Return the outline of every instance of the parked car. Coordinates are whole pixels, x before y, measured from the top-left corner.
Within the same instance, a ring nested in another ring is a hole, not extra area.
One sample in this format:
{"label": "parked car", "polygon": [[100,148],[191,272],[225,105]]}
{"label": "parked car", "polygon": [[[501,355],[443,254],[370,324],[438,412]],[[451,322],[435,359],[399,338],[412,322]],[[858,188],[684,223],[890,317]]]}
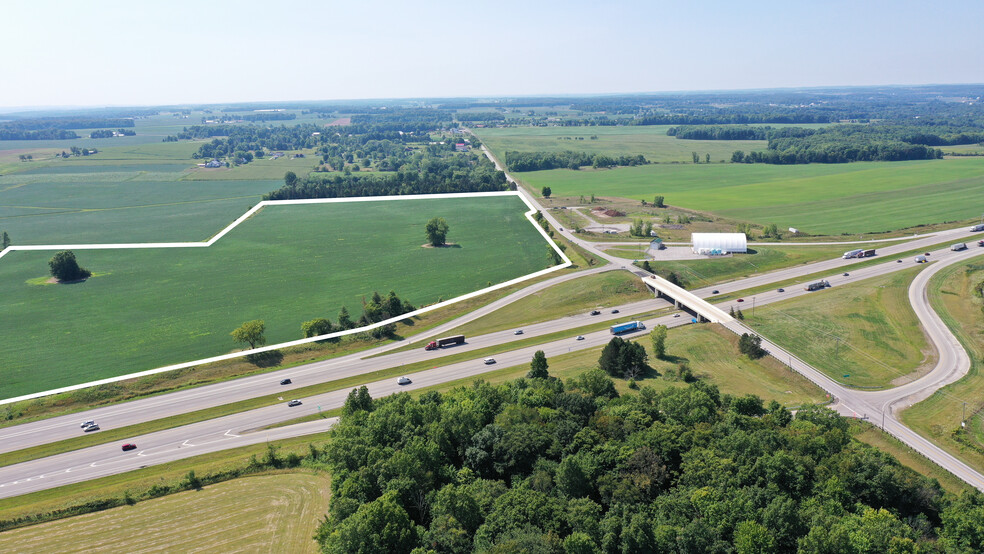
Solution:
{"label": "parked car", "polygon": [[94,424],[88,426],[83,429],[85,433],[86,432],[96,431],[100,429],[99,425],[94,423]]}
{"label": "parked car", "polygon": [[292,383],[292,380],[288,378],[284,379],[283,378],[280,382],[280,385],[288,385]]}
{"label": "parked car", "polygon": [[778,287],[777,292],[781,293],[785,292],[784,288],[779,288]]}
{"label": "parked car", "polygon": [[484,364],[487,365],[495,364],[496,362],[497,361],[493,358],[485,358],[484,360]]}
{"label": "parked car", "polygon": [[412,382],[408,377],[404,376],[398,379],[398,385],[407,385],[412,383]]}
{"label": "parked car", "polygon": [[292,407],[302,405],[302,401],[296,399],[289,402],[287,403],[288,407]]}
{"label": "parked car", "polygon": [[122,444],[122,451],[126,451],[133,450],[137,448],[137,445],[133,443]]}
{"label": "parked car", "polygon": [[514,333],[514,335],[523,335],[523,330],[515,330]]}
{"label": "parked car", "polygon": [[81,424],[81,428],[83,428],[83,429],[90,426],[95,425],[95,421],[90,420]]}
{"label": "parked car", "polygon": [[590,313],[590,315],[595,316],[595,315],[599,315],[602,313],[598,310],[592,310]]}
{"label": "parked car", "polygon": [[576,336],[578,337],[575,339],[579,341],[584,340],[584,336],[578,335],[580,336]]}

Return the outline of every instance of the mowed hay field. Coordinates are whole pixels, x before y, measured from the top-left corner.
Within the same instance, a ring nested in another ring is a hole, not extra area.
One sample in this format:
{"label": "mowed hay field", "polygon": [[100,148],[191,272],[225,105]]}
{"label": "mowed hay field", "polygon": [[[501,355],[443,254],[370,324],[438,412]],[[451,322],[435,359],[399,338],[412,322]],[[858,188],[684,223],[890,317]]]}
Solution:
{"label": "mowed hay field", "polygon": [[885,388],[899,384],[915,371],[932,368],[937,355],[921,328],[908,300],[908,286],[922,267],[918,267],[820,291],[781,302],[757,307],[753,316],[749,301],[740,306],[751,328],[786,348],[833,379],[848,386],[868,388]]}
{"label": "mowed hay field", "polygon": [[564,169],[516,173],[516,177],[536,191],[547,185],[555,197],[574,196],[622,197],[651,201],[654,195],[664,195],[666,204],[710,213],[725,218],[763,224],[775,223],[781,228],[793,227],[812,234],[872,233],[900,229],[924,224],[978,218],[984,210],[984,204],[978,201],[984,191],[984,157],[925,161],[793,165],[743,164],[661,164],[601,170],[584,169],[576,171]]}
{"label": "mowed hay field", "polygon": [[[375,290],[385,295],[391,290],[417,307],[445,300],[546,268],[550,264],[544,239],[524,215],[527,206],[516,196],[484,198],[418,199],[266,207],[209,248],[193,248],[75,251],[81,265],[96,274],[82,284],[31,284],[45,281],[52,252],[13,251],[0,260],[0,354],[0,397],[5,398],[227,353],[238,347],[228,334],[246,320],[264,319],[269,345],[301,338],[300,323],[322,316],[335,320],[342,305],[357,319],[363,303]],[[451,229],[447,239],[460,247],[424,248],[426,221],[435,216],[445,217]]]}
{"label": "mowed hay field", "polygon": [[532,127],[486,128],[473,129],[477,136],[502,160],[506,151],[534,151],[557,152],[567,150],[614,156],[641,154],[652,162],[683,162],[692,163],[692,152],[697,152],[703,162],[706,154],[710,153],[712,163],[730,159],[734,150],[766,149],[766,141],[740,141],[680,140],[666,134],[670,126],[624,126],[596,127]]}
{"label": "mowed hay field", "polygon": [[0,552],[95,552],[99,551],[152,552],[317,552],[317,544],[312,538],[328,507],[330,482],[325,476],[302,473],[247,477],[208,486],[199,491],[189,491],[108,510],[0,533]]}
{"label": "mowed hay field", "polygon": [[245,180],[210,182],[181,181],[188,169],[188,163],[164,158],[160,161],[137,163],[126,160],[67,160],[21,172],[0,176],[0,229],[8,232],[14,244],[54,244],[205,241],[261,200],[263,194],[281,186],[281,180]]}

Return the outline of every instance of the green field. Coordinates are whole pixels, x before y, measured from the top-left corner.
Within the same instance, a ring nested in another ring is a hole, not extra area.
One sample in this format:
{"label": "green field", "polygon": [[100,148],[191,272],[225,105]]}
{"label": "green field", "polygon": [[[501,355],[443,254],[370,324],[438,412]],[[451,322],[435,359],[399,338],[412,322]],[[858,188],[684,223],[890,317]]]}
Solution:
{"label": "green field", "polygon": [[[208,248],[77,251],[81,264],[97,274],[83,284],[35,286],[27,282],[46,277],[50,252],[13,251],[0,261],[0,334],[5,339],[0,346],[0,396],[5,398],[221,354],[236,348],[228,333],[245,320],[265,319],[269,344],[301,338],[300,323],[319,316],[334,319],[343,304],[357,319],[363,300],[377,290],[384,295],[391,290],[418,306],[450,298],[543,269],[548,265],[543,238],[525,218],[526,205],[518,197],[412,200],[268,207]],[[423,225],[433,216],[444,216],[452,229],[448,239],[460,248],[424,249]]]}
{"label": "green field", "polygon": [[642,155],[652,162],[681,162],[692,163],[692,152],[698,152],[702,163],[706,154],[710,153],[713,164],[730,159],[733,151],[738,150],[748,151],[766,149],[766,141],[679,140],[665,133],[670,126],[618,126],[606,127],[595,126],[591,127],[521,127],[473,129],[477,136],[501,159],[506,151],[540,151],[555,152],[567,150],[615,156],[628,155]]}
{"label": "green field", "polygon": [[936,353],[927,340],[909,303],[907,293],[909,284],[921,268],[912,268],[902,271],[820,291],[781,302],[757,307],[754,314],[748,301],[741,309],[751,327],[812,365],[833,379],[848,386],[867,388],[885,388],[899,383],[912,373],[922,369],[930,369],[936,360]]}
{"label": "green field", "polygon": [[193,551],[256,552],[275,550],[285,552],[318,552],[318,545],[312,538],[321,519],[328,510],[329,480],[322,476],[303,473],[288,473],[237,479],[208,486],[199,491],[188,491],[135,504],[0,533],[0,551],[64,552],[129,551],[189,552]]}
{"label": "green field", "polygon": [[[982,300],[972,291],[984,278],[984,257],[977,257],[965,264],[955,265],[942,270],[931,279],[928,294],[931,304],[970,355],[971,367],[967,375],[955,383],[941,389],[929,398],[904,411],[901,418],[904,423],[981,472],[984,468],[984,378],[981,371],[984,354],[984,318],[982,314]],[[966,415],[968,428],[961,432],[960,421]]]}
{"label": "green field", "polygon": [[899,229],[929,223],[962,220],[981,216],[982,204],[968,200],[984,193],[984,157],[928,161],[793,165],[785,166],[761,164],[662,164],[601,170],[556,170],[516,173],[516,177],[536,191],[547,185],[555,196],[577,196],[622,197],[651,201],[655,194],[664,195],[667,204],[711,213],[720,217],[763,224],[775,223],[781,228],[794,227],[811,234],[871,233]]}

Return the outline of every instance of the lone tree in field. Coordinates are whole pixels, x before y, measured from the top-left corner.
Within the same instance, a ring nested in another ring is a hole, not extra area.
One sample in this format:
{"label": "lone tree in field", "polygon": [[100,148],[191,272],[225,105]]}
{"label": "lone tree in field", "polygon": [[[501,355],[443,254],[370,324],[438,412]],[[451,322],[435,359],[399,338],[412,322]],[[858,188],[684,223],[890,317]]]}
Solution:
{"label": "lone tree in field", "polygon": [[6,249],[12,243],[7,232],[3,231],[0,235],[0,250]]}
{"label": "lone tree in field", "polygon": [[547,360],[545,354],[542,350],[537,350],[531,362],[531,368],[527,375],[527,378],[534,379],[534,378],[545,379],[549,377]]}
{"label": "lone tree in field", "polygon": [[238,328],[231,332],[231,335],[235,341],[244,344],[249,344],[250,350],[263,345],[267,342],[264,335],[265,329],[265,322],[262,320],[253,320],[244,323]]}
{"label": "lone tree in field", "polygon": [[664,325],[656,325],[651,332],[650,335],[652,346],[655,357],[662,359],[666,356],[666,341],[668,328]]}
{"label": "lone tree in field", "polygon": [[51,275],[60,281],[75,281],[87,278],[91,276],[91,272],[79,266],[73,252],[71,251],[60,251],[49,262],[49,266]]}
{"label": "lone tree in field", "polygon": [[449,230],[449,226],[444,218],[432,218],[426,225],[425,230],[429,244],[436,247],[446,245],[446,237]]}
{"label": "lone tree in field", "polygon": [[544,198],[548,198],[551,196],[552,192],[551,188],[546,186],[541,188],[541,193]]}

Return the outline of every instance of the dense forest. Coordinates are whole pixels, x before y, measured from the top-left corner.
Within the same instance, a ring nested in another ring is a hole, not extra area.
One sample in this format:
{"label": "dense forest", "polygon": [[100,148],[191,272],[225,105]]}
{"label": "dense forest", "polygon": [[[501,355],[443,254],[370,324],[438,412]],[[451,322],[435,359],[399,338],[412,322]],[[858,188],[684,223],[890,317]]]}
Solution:
{"label": "dense forest", "polygon": [[117,128],[134,126],[134,120],[130,118],[111,118],[99,117],[68,116],[64,117],[49,117],[16,119],[0,122],[0,129],[13,130],[40,130],[63,129],[85,129],[103,127]]}
{"label": "dense forest", "polygon": [[43,129],[37,130],[9,129],[0,127],[0,140],[50,140],[75,139],[80,137],[74,131],[61,129]]}
{"label": "dense forest", "polygon": [[374,400],[364,388],[352,391],[320,460],[333,473],[330,512],[316,535],[325,552],[532,552],[536,553],[739,552],[865,553],[980,552],[984,545],[984,496],[975,493],[956,498],[943,493],[938,483],[901,466],[894,458],[849,437],[848,422],[826,407],[806,407],[793,415],[776,402],[766,405],[756,396],[731,397],[702,382],[660,391],[649,387],[620,397],[608,376],[598,368],[564,382],[548,376],[546,360],[534,359],[529,377],[497,385],[480,382],[445,393],[429,392],[415,398],[406,393]]}

